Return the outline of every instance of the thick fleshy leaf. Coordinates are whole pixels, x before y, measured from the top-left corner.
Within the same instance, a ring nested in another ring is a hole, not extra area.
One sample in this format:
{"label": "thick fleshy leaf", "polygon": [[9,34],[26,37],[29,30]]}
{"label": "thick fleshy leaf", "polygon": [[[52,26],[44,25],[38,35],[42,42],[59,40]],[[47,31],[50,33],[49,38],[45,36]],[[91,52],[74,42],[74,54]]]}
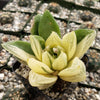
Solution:
{"label": "thick fleshy leaf", "polygon": [[59,36],[61,36],[59,27],[55,20],[48,10],[46,10],[43,15],[40,21],[39,26],[39,35],[41,36],[46,40],[52,32],[52,31],[56,32]]}
{"label": "thick fleshy leaf", "polygon": [[42,55],[42,62],[44,63],[52,69],[52,64],[54,60],[54,59],[46,50]]}
{"label": "thick fleshy leaf", "polygon": [[38,40],[32,35],[30,35],[30,40],[32,49],[37,59],[41,61],[42,59],[42,49],[40,44]]}
{"label": "thick fleshy leaf", "polygon": [[49,74],[54,72],[45,64],[39,61],[34,59],[35,58],[30,58],[30,60],[29,58],[27,62],[29,67],[35,72],[41,74]]}
{"label": "thick fleshy leaf", "polygon": [[58,33],[53,32],[52,33],[48,38],[45,43],[45,47],[49,46],[51,48],[58,46],[62,46],[60,37],[56,34]]}
{"label": "thick fleshy leaf", "polygon": [[94,32],[94,30],[90,29],[77,29],[79,30],[75,30],[75,32],[77,39],[77,43],[78,43],[88,35]]}
{"label": "thick fleshy leaf", "polygon": [[14,42],[10,42],[4,43],[2,45],[4,49],[5,49],[15,56],[21,60],[26,62],[27,60],[28,59],[33,57],[34,59],[34,55],[33,52],[31,48],[31,46],[28,42],[18,41],[12,41]]}
{"label": "thick fleshy leaf", "polygon": [[76,38],[75,32],[73,30],[72,32],[65,35],[64,36],[62,40],[63,46],[67,54],[68,60],[69,61],[73,56],[75,54],[77,41]]}
{"label": "thick fleshy leaf", "polygon": [[45,47],[45,41],[41,36],[35,35],[34,36],[39,42],[43,50]]}
{"label": "thick fleshy leaf", "polygon": [[53,85],[56,81],[57,80],[57,76],[48,75],[44,75],[38,74],[34,72],[31,70],[29,74],[29,81],[32,86],[37,87],[41,90],[48,88]]}
{"label": "thick fleshy leaf", "polygon": [[60,71],[58,75],[60,76],[60,78],[66,81],[73,82],[77,82],[84,81],[86,77],[86,69],[84,63],[77,57],[75,58],[70,62],[69,63],[67,68],[61,71]]}
{"label": "thick fleshy leaf", "polygon": [[85,38],[78,43],[75,55],[73,56],[76,57],[82,58],[84,54],[85,53],[86,53],[89,48],[92,44],[93,40],[94,41],[96,34],[95,30],[94,32],[93,30],[92,33],[87,35]]}
{"label": "thick fleshy leaf", "polygon": [[31,28],[31,34],[34,35],[39,35],[38,29],[40,20],[41,20],[42,16],[43,15],[39,14],[37,15],[36,15],[33,21],[33,24]]}
{"label": "thick fleshy leaf", "polygon": [[64,69],[67,65],[67,57],[65,53],[63,52],[61,52],[59,56],[57,56],[59,57],[55,59],[53,63],[53,65],[52,65],[54,70],[59,70],[57,71]]}

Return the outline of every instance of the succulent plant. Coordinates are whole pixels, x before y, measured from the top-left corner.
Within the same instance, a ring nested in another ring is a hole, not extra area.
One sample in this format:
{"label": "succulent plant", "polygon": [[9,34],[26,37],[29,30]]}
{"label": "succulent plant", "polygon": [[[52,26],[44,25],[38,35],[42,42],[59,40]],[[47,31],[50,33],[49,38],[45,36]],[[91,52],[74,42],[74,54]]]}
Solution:
{"label": "succulent plant", "polygon": [[30,0],[19,0],[18,3],[19,6],[24,7],[25,7],[31,4]]}
{"label": "succulent plant", "polygon": [[12,23],[14,19],[12,15],[9,13],[6,12],[4,13],[0,16],[0,23],[3,24]]}
{"label": "succulent plant", "polygon": [[92,6],[94,6],[94,1],[92,0],[84,0],[83,4],[89,7]]}
{"label": "succulent plant", "polygon": [[55,13],[59,13],[60,12],[60,8],[59,4],[53,2],[49,4],[47,8],[48,10]]}
{"label": "succulent plant", "polygon": [[[37,26],[36,30],[38,29],[44,34],[40,34],[40,36],[32,35],[30,35],[30,43],[21,41],[10,42],[2,44],[2,45],[4,48],[15,56],[22,61],[26,62],[26,63],[30,68],[31,70],[29,74],[29,81],[32,86],[37,87],[40,89],[45,89],[53,85],[57,80],[59,76],[62,80],[70,82],[75,82],[84,81],[86,77],[86,71],[85,64],[80,60],[91,45],[93,41],[95,38],[96,34],[94,30],[86,29],[81,29],[74,31],[71,32],[63,36],[63,37],[61,40],[60,33],[58,35],[57,31],[60,29],[57,29],[58,25],[56,26],[54,19],[51,16],[49,12],[50,11],[45,11],[40,21],[38,26]],[[43,45],[44,43],[44,47],[41,46],[40,39]]]}
{"label": "succulent plant", "polygon": [[80,18],[84,21],[91,21],[94,16],[88,11],[84,11],[84,12],[80,14]]}

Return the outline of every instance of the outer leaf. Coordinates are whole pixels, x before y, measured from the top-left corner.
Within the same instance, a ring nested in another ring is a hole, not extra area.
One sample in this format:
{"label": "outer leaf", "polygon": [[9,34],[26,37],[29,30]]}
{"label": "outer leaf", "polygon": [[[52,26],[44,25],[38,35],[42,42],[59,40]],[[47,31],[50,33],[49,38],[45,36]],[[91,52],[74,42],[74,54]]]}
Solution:
{"label": "outer leaf", "polygon": [[58,74],[60,77],[62,79],[66,81],[73,82],[79,82],[85,80],[86,76],[86,69],[84,64],[80,59],[76,57],[75,59],[74,57],[74,60],[70,62],[67,68],[63,70]]}
{"label": "outer leaf", "polygon": [[39,14],[35,16],[32,27],[31,28],[31,34],[34,35],[39,35],[38,29],[40,21],[42,17],[43,16]]}
{"label": "outer leaf", "polygon": [[42,58],[42,50],[41,46],[39,42],[34,36],[30,35],[30,40],[32,49],[37,59],[39,59],[41,62]]}
{"label": "outer leaf", "polygon": [[34,57],[33,54],[33,52],[29,43],[27,42],[20,41],[17,41],[13,42],[9,42],[2,44],[3,47],[12,54],[23,61],[25,61],[26,63],[27,59]]}
{"label": "outer leaf", "polygon": [[86,54],[86,52],[92,44],[93,40],[94,41],[96,34],[96,32],[94,31],[90,34],[89,34],[82,40],[78,43],[75,55],[74,57],[77,57],[82,58],[84,54],[85,52]]}
{"label": "outer leaf", "polygon": [[45,43],[45,47],[48,46],[51,48],[58,46],[62,46],[60,37],[56,34],[58,33],[53,32],[52,33],[48,38]]}
{"label": "outer leaf", "polygon": [[44,63],[52,69],[52,64],[54,60],[54,59],[46,50],[42,55],[42,62]]}
{"label": "outer leaf", "polygon": [[34,72],[31,70],[29,74],[29,81],[32,86],[37,87],[42,90],[43,89],[49,88],[51,86],[56,82],[57,78],[57,76],[45,75],[38,74]]}
{"label": "outer leaf", "polygon": [[40,44],[43,49],[45,48],[45,41],[41,36],[35,35],[33,36],[38,40]]}
{"label": "outer leaf", "polygon": [[62,53],[58,56],[59,57],[54,60],[53,65],[52,65],[54,70],[60,70],[64,69],[67,65],[67,57],[65,53],[64,52],[60,52]]}
{"label": "outer leaf", "polygon": [[76,49],[76,44],[77,42],[75,32],[74,31],[70,33],[69,33],[64,36],[62,40],[63,46],[66,52],[68,57],[68,61],[72,58],[75,53]]}
{"label": "outer leaf", "polygon": [[29,67],[35,72],[41,74],[49,74],[54,72],[45,64],[39,61],[34,59],[35,58],[30,58],[30,60],[29,58],[27,62]]}
{"label": "outer leaf", "polygon": [[43,16],[40,21],[39,26],[39,35],[41,36],[46,40],[48,38],[52,31],[56,32],[59,36],[61,36],[59,27],[55,20],[48,10],[46,10],[43,15]]}
{"label": "outer leaf", "polygon": [[75,32],[77,39],[77,43],[78,43],[88,35],[94,32],[94,30],[90,29],[78,29],[80,30],[76,30]]}

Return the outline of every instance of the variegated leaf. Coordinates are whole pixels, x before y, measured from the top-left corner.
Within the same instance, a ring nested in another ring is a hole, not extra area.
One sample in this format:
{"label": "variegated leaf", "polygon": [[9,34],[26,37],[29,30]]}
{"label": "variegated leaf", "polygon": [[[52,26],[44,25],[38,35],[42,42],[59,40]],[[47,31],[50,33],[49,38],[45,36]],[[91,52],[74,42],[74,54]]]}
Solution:
{"label": "variegated leaf", "polygon": [[69,33],[64,36],[62,40],[63,46],[66,52],[68,57],[68,62],[74,55],[76,50],[76,46],[77,42],[75,32],[74,31],[70,33]]}
{"label": "variegated leaf", "polygon": [[41,74],[49,74],[54,72],[45,64],[33,58],[30,58],[30,60],[29,58],[27,62],[29,67],[35,72]]}
{"label": "variegated leaf", "polygon": [[60,71],[58,75],[60,76],[60,78],[66,81],[73,82],[77,82],[84,81],[86,78],[86,69],[84,64],[80,59],[76,57],[77,58],[75,58],[71,61],[69,62],[71,63],[69,63],[67,68],[61,71]]}
{"label": "variegated leaf", "polygon": [[37,87],[41,90],[48,88],[53,85],[56,81],[57,80],[57,76],[48,75],[44,75],[38,74],[34,72],[31,70],[29,74],[29,81],[32,86]]}

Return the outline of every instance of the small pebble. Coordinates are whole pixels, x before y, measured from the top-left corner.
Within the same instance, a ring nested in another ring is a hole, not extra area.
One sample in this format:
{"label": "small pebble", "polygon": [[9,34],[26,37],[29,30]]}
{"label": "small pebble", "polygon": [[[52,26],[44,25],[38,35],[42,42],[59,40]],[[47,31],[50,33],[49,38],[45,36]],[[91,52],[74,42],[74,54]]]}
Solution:
{"label": "small pebble", "polygon": [[8,40],[8,38],[5,34],[2,38],[3,43],[4,42],[7,42]]}
{"label": "small pebble", "polygon": [[0,80],[4,80],[4,73],[0,73]]}
{"label": "small pebble", "polygon": [[7,65],[10,66],[12,66],[12,61],[9,61]]}
{"label": "small pebble", "polygon": [[3,97],[5,93],[4,92],[0,92],[0,100],[2,100],[2,96]]}
{"label": "small pebble", "polygon": [[100,100],[100,95],[96,94],[95,95],[97,99],[98,100]]}
{"label": "small pebble", "polygon": [[0,91],[4,89],[4,86],[1,82],[0,85]]}

